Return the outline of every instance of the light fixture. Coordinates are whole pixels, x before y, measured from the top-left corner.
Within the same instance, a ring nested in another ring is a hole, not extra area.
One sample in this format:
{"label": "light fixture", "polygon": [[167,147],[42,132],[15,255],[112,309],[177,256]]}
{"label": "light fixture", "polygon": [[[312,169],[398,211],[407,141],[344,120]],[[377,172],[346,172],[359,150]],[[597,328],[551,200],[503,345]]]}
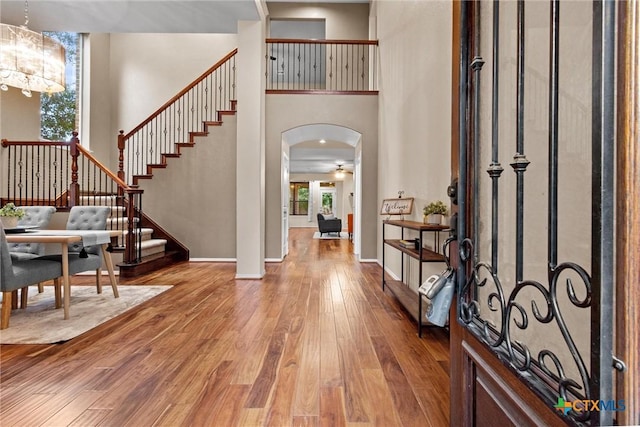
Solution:
{"label": "light fixture", "polygon": [[319,142],[321,144],[325,144],[326,142],[326,140],[324,139],[320,139]]}
{"label": "light fixture", "polygon": [[8,90],[8,86],[19,88],[25,96],[30,97],[31,91],[51,93],[65,91],[65,49],[61,44],[46,36],[28,29],[28,2],[25,0],[25,24],[19,27],[7,24],[0,24],[0,89],[4,91]]}
{"label": "light fixture", "polygon": [[336,170],[335,175],[338,178],[343,178],[345,173],[345,172],[341,164],[338,164],[338,166]]}

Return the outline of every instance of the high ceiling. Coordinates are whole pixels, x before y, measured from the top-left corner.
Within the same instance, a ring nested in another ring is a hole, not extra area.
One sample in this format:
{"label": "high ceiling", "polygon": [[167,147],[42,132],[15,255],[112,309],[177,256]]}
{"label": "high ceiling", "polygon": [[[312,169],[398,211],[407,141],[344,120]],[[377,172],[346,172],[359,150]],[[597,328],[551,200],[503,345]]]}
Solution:
{"label": "high ceiling", "polygon": [[[28,4],[29,28],[38,31],[100,32],[109,33],[236,33],[238,20],[259,20],[258,3],[265,4],[264,0],[30,0]],[[2,24],[24,25],[25,0],[0,0],[0,15]],[[370,0],[278,0],[282,2],[315,3],[366,3]]]}
{"label": "high ceiling", "polygon": [[[254,0],[121,0],[32,0],[28,3],[29,29],[43,31],[98,32],[111,33],[236,33],[238,20],[259,20],[257,5]],[[0,0],[0,13],[3,23],[17,25],[24,24],[25,0]]]}

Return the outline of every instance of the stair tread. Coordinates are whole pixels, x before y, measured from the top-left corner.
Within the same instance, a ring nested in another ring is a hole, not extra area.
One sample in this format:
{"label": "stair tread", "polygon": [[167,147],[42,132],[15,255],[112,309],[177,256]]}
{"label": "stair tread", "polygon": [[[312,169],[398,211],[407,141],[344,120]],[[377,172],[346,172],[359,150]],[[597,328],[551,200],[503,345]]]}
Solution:
{"label": "stair tread", "polygon": [[[154,230],[151,228],[142,228],[140,229],[134,228],[133,233],[136,234],[140,233],[143,234],[152,234]],[[128,234],[128,230],[123,230],[123,234]]]}
{"label": "stair tread", "polygon": [[[121,222],[126,222],[128,221],[128,217],[124,217],[120,216],[121,217],[111,217],[107,219],[109,223],[110,222],[112,223]],[[135,217],[133,219],[134,223],[139,221],[139,218]]]}
{"label": "stair tread", "polygon": [[140,244],[143,249],[146,248],[166,245],[167,241],[168,240],[162,239],[148,239],[150,240],[145,240],[140,243]]}

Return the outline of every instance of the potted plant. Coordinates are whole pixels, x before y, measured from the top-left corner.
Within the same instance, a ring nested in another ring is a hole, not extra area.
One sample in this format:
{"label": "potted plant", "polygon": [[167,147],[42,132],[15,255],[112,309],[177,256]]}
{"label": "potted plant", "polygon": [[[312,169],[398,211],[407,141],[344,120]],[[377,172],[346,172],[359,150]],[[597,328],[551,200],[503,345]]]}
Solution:
{"label": "potted plant", "polygon": [[17,228],[18,220],[23,217],[25,213],[22,209],[18,208],[12,203],[8,203],[1,208],[0,209],[0,222],[2,222],[4,228]]}
{"label": "potted plant", "polygon": [[428,204],[423,208],[423,212],[424,216],[423,219],[424,223],[429,224],[436,224],[440,225],[442,222],[442,217],[447,214],[447,206],[442,201],[438,200]]}

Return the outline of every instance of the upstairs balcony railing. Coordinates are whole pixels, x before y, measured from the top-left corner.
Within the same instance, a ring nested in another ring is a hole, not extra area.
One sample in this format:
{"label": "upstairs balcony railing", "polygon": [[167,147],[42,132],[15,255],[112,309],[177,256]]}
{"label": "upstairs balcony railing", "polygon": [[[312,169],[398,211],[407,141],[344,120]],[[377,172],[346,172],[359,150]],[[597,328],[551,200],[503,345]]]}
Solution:
{"label": "upstairs balcony railing", "polygon": [[370,93],[377,94],[377,62],[378,40],[315,40],[293,39],[266,39],[266,83],[267,93]]}
{"label": "upstairs balcony railing", "polygon": [[3,150],[0,154],[3,186],[0,190],[0,204],[11,202],[19,206],[53,206],[61,212],[80,205],[94,205],[109,206],[112,212],[108,228],[122,231],[117,243],[124,252],[123,259],[125,264],[136,264],[141,260],[139,224],[138,218],[142,212],[142,190],[130,187],[96,159],[88,150],[81,146],[75,131],[70,141],[11,141],[4,139],[0,142]]}

